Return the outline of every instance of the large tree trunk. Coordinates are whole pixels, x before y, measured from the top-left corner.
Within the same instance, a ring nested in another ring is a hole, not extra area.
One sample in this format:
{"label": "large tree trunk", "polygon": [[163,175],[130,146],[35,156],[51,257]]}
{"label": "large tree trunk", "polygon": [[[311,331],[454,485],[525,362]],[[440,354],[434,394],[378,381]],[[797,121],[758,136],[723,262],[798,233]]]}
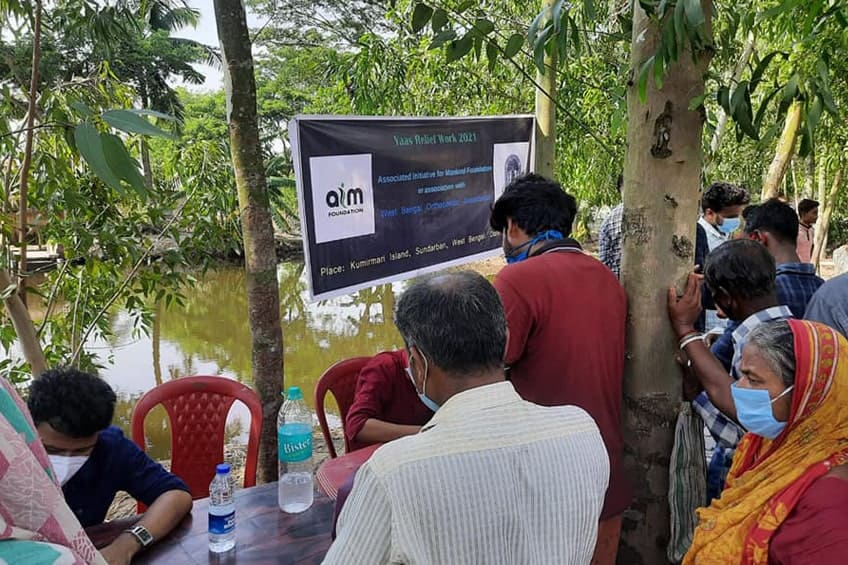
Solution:
{"label": "large tree trunk", "polygon": [[[535,113],[536,117],[536,125],[534,143],[535,158],[534,163],[534,172],[552,179],[555,175],[556,112],[556,94],[557,56],[556,49],[552,49],[550,55],[545,55],[544,62],[545,72],[538,73],[537,80],[539,87],[536,91]],[[542,0],[542,10],[551,10],[556,0]]]}
{"label": "large tree trunk", "polygon": [[778,141],[774,158],[767,173],[762,190],[762,200],[777,197],[787,169],[793,155],[802,115],[802,104],[796,100],[791,105],[787,112],[784,129]]}
{"label": "large tree trunk", "polygon": [[[755,44],[755,36],[752,30],[749,33],[739,59],[732,75],[730,83],[734,86],[738,85],[747,67],[749,61],[753,53]],[[711,141],[708,167],[713,164],[722,140],[726,131],[729,117],[727,113],[721,108],[718,122]]]}
{"label": "large tree trunk", "polygon": [[246,281],[249,321],[252,340],[252,361],[254,384],[263,404],[263,421],[258,480],[264,482],[277,480],[277,460],[276,417],[282,401],[283,367],[282,335],[274,237],[258,127],[254,68],[244,6],[240,0],[214,0],[218,32],[224,61],[224,72],[231,150],[239,201],[245,250]]}
{"label": "large tree trunk", "polygon": [[[634,501],[624,517],[618,562],[633,565],[667,563],[666,551],[670,536],[668,492],[670,455],[672,450],[674,426],[681,400],[681,372],[675,360],[677,347],[666,313],[667,288],[676,282],[681,284],[693,267],[697,210],[702,159],[701,146],[703,116],[700,110],[688,111],[690,101],[704,92],[704,75],[710,60],[703,54],[696,65],[689,52],[680,53],[679,61],[667,70],[662,91],[656,91],[653,80],[649,80],[646,104],[640,100],[636,79],[640,66],[658,49],[660,29],[649,19],[638,3],[634,3],[630,80],[628,86],[628,128],[624,175],[624,199],[622,279],[628,295],[627,342],[624,388],[624,413],[625,463],[635,490]],[[709,17],[713,10],[711,1],[703,0],[703,13]]]}
{"label": "large tree trunk", "polygon": [[[5,299],[5,304],[8,315],[11,320],[26,360],[29,364],[32,377],[39,377],[47,368],[46,359],[28,310],[17,293],[11,292]],[[5,291],[12,287],[13,283],[5,269],[0,268],[0,291]]]}
{"label": "large tree trunk", "polygon": [[825,194],[826,183],[821,183],[820,190],[821,188],[820,201],[821,213],[817,228],[815,233],[813,262],[818,270],[821,261],[825,258],[825,251],[830,222],[837,198],[838,193],[842,180],[842,167],[840,166],[837,170],[832,184],[829,193]]}
{"label": "large tree trunk", "polygon": [[41,56],[41,49],[40,45],[43,7],[41,0],[36,0],[33,13],[33,40],[31,73],[25,139],[25,148],[20,173],[19,198],[19,212],[20,254],[18,270],[19,276],[18,290],[23,306],[26,307],[27,295],[27,282],[26,278],[27,264],[28,209],[28,194],[29,176],[32,159],[36,117],[40,60]]}

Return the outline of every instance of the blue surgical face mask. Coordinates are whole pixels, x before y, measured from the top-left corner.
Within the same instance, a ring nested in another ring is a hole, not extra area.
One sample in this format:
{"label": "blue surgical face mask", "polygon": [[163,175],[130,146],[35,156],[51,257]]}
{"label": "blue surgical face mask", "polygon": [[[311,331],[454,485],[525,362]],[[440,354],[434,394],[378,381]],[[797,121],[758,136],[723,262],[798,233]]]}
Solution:
{"label": "blue surgical face mask", "polygon": [[775,402],[791,391],[795,386],[791,386],[772,400],[767,390],[738,387],[738,383],[733,383],[731,390],[739,422],[750,432],[768,439],[773,440],[779,436],[784,429],[787,423],[778,421],[774,416],[772,406]]}
{"label": "blue surgical face mask", "polygon": [[522,244],[505,250],[505,257],[508,264],[516,263],[528,259],[531,248],[538,242],[543,241],[559,240],[564,238],[561,232],[554,230],[547,230],[538,234],[533,238]]}
{"label": "blue surgical face mask", "polygon": [[418,392],[414,376],[410,367],[408,365],[405,369],[422,403],[435,413],[441,406],[425,395],[428,369],[428,363],[426,358],[422,353],[421,357],[424,359],[425,369],[422,388],[422,392]]}
{"label": "blue surgical face mask", "polygon": [[726,235],[729,235],[736,231],[740,227],[741,223],[740,219],[738,218],[724,218],[721,225],[717,226],[720,231]]}

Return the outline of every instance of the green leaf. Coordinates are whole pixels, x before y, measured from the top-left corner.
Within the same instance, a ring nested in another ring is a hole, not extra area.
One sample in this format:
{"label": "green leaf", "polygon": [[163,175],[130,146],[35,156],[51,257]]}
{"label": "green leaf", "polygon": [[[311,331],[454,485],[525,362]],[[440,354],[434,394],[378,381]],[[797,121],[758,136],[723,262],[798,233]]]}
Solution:
{"label": "green leaf", "polygon": [[647,99],[647,84],[650,71],[654,63],[655,57],[654,55],[644,62],[640,68],[638,75],[637,88],[639,97],[642,103],[645,103]]}
{"label": "green leaf", "polygon": [[124,144],[120,138],[113,134],[106,133],[101,135],[102,144],[105,157],[108,165],[115,175],[124,180],[133,188],[140,197],[146,198],[147,193],[143,178],[139,172],[137,163],[129,154]]}
{"label": "green leaf", "polygon": [[89,106],[84,103],[79,101],[76,101],[69,104],[70,107],[87,118],[92,118],[94,115],[94,113]]}
{"label": "green leaf", "polygon": [[780,88],[775,88],[761,103],[760,107],[757,113],[754,123],[755,128],[759,131],[762,126],[763,119],[771,101],[781,90]]}
{"label": "green leaf", "polygon": [[823,87],[819,89],[819,94],[822,98],[824,105],[828,112],[835,116],[838,114],[838,109],[835,103],[829,88],[823,86]]}
{"label": "green leaf", "polygon": [[813,132],[810,128],[808,123],[803,127],[801,140],[798,154],[801,157],[806,157],[812,152],[813,148],[813,144],[814,136]]}
{"label": "green leaf", "polygon": [[524,44],[524,36],[518,33],[514,33],[508,40],[504,52],[504,56],[507,58],[511,58],[519,53]]}
{"label": "green leaf", "polygon": [[432,27],[434,33],[438,33],[442,31],[448,22],[448,16],[447,12],[443,9],[439,8],[434,13],[432,17],[431,23]]}
{"label": "green leaf", "polygon": [[799,91],[799,76],[796,74],[794,74],[787,83],[785,87],[784,86],[783,102],[788,103],[795,99]]}
{"label": "green leaf", "polygon": [[688,111],[694,111],[703,106],[704,102],[707,97],[707,92],[701,95],[690,100],[688,107]]}
{"label": "green leaf", "polygon": [[14,294],[17,290],[17,284],[13,283],[7,287],[0,292],[0,300],[5,300]]}
{"label": "green leaf", "polygon": [[102,114],[102,118],[111,126],[119,130],[129,133],[135,133],[150,136],[155,136],[169,138],[175,138],[172,134],[157,127],[152,124],[144,118],[126,110],[111,110]]}
{"label": "green leaf", "polygon": [[821,96],[816,96],[810,105],[807,114],[807,121],[811,132],[815,132],[823,111],[823,102]]}
{"label": "green leaf", "polygon": [[751,86],[751,91],[755,91],[760,82],[765,71],[773,59],[778,55],[786,55],[783,53],[778,51],[774,51],[765,56],[759,63],[752,74],[750,82]]}
{"label": "green leaf", "polygon": [[748,84],[747,81],[743,81],[735,86],[730,102],[730,107],[729,114],[735,116],[738,108],[741,102],[744,101],[747,92],[747,88]]}
{"label": "green leaf", "polygon": [[413,11],[412,20],[411,24],[413,32],[417,33],[424,29],[434,14],[433,8],[422,3],[417,3]]}
{"label": "green leaf", "polygon": [[494,40],[490,40],[487,44],[486,49],[486,53],[488,61],[488,68],[490,72],[493,72],[496,66],[498,58],[499,49],[497,44]]}
{"label": "green leaf", "polygon": [[100,134],[90,122],[83,122],[75,128],[74,137],[77,148],[83,158],[88,164],[94,174],[105,183],[121,193],[125,192],[119,180],[115,175],[109,166],[106,159]]}
{"label": "green leaf", "polygon": [[[745,95],[741,103],[738,107],[734,117],[742,132],[758,142],[759,139],[759,133],[753,124],[752,117],[753,112],[752,109],[750,97],[748,94],[747,88],[743,89]],[[734,98],[736,94],[734,91]]]}
{"label": "green leaf", "polygon": [[445,44],[456,39],[457,35],[453,29],[449,29],[443,31],[435,36],[431,42],[429,46],[430,50],[436,49],[441,47]]}
{"label": "green leaf", "polygon": [[726,86],[721,86],[717,92],[717,102],[726,112],[730,112],[730,107],[729,88]]}
{"label": "green leaf", "polygon": [[[544,73],[546,71],[545,66],[546,46],[544,40],[536,42],[533,52],[533,58],[537,69],[540,73]],[[543,34],[540,38],[544,38]]]}
{"label": "green leaf", "polygon": [[154,117],[168,121],[175,122],[179,120],[174,116],[157,111],[148,109],[128,109],[126,111],[139,116],[147,116]]}
{"label": "green leaf", "polygon": [[538,41],[538,36],[539,30],[545,21],[548,13],[548,9],[541,12],[535,17],[528,30],[528,35],[527,35],[529,43],[534,46],[534,50],[537,47],[536,44]]}
{"label": "green leaf", "polygon": [[702,9],[701,0],[684,0],[686,6],[684,6],[686,18],[690,25],[694,28],[702,26],[706,22]]}
{"label": "green leaf", "polygon": [[474,28],[481,36],[486,36],[493,32],[495,28],[494,24],[490,21],[484,18],[480,18],[475,21]]}
{"label": "green leaf", "polygon": [[684,20],[685,10],[684,4],[682,0],[678,0],[675,6],[675,10],[673,16],[674,29],[678,44],[682,45],[686,36],[686,29]]}
{"label": "green leaf", "polygon": [[584,17],[586,21],[593,21],[596,17],[596,11],[595,4],[594,0],[583,0],[583,7]]}
{"label": "green leaf", "polygon": [[463,12],[474,6],[478,5],[478,0],[466,0],[459,5],[455,10],[455,13],[461,14]]}
{"label": "green leaf", "polygon": [[447,47],[446,60],[449,63],[456,61],[460,59],[469,53],[473,46],[473,38],[470,32],[460,39],[449,43]]}
{"label": "green leaf", "polygon": [[819,76],[823,84],[827,84],[829,81],[829,71],[827,63],[824,60],[820,59],[816,63],[816,69]]}
{"label": "green leaf", "polygon": [[794,8],[799,2],[799,0],[785,0],[777,6],[771,8],[764,13],[763,18],[767,20],[775,17],[781,14]]}

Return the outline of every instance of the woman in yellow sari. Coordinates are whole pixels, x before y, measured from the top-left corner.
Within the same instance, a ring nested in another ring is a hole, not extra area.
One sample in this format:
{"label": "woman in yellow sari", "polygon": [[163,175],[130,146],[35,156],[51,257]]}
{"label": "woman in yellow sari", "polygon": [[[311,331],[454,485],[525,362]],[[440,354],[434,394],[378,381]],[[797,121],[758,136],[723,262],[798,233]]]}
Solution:
{"label": "woman in yellow sari", "polygon": [[848,563],[848,381],[848,341],[829,327],[809,322],[792,320],[764,324],[752,331],[744,348],[741,366],[742,378],[732,386],[729,395],[722,394],[713,400],[717,407],[740,422],[748,431],[737,449],[724,492],[710,507],[701,509],[693,543],[684,560],[689,565],[759,564],[768,565],[832,565]]}

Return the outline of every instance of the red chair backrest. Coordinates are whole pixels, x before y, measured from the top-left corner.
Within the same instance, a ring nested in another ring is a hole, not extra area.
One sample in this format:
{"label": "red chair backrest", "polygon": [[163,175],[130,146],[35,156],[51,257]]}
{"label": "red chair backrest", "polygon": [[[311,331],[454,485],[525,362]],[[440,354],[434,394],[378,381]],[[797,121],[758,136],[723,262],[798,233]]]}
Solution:
{"label": "red chair backrest", "polygon": [[[353,402],[358,374],[363,367],[372,357],[356,357],[337,362],[324,372],[319,379],[315,389],[315,407],[320,426],[331,458],[335,458],[337,456],[327,422],[324,404],[326,393],[330,390],[338,405],[343,428],[345,423],[346,416]],[[347,438],[345,435],[345,452],[349,451]]]}
{"label": "red chair backrest", "polygon": [[180,477],[188,486],[194,499],[208,497],[210,484],[215,474],[217,464],[224,462],[224,442],[226,419],[234,400],[242,401],[250,411],[250,430],[245,464],[244,487],[255,486],[259,443],[262,420],[262,404],[253,390],[237,381],[221,376],[193,376],[179,378],[162,384],[144,394],[133,410],[131,420],[133,440],[142,450],[146,450],[144,420],[151,409],[160,404],[164,406],[170,420],[171,442],[171,472]]}

